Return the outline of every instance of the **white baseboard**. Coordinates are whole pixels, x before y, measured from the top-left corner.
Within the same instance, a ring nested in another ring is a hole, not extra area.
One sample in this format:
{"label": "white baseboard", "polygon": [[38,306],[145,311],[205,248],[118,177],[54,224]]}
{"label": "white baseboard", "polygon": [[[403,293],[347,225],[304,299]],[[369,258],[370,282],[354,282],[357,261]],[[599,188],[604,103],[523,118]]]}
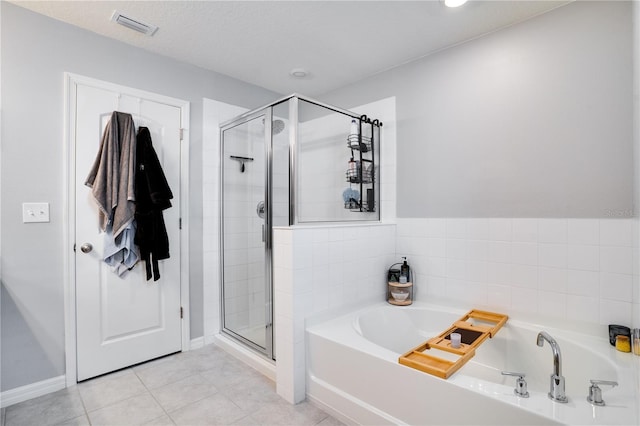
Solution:
{"label": "white baseboard", "polygon": [[199,338],[192,339],[190,342],[190,350],[198,349],[204,347],[205,343],[205,341],[204,337],[197,337]]}
{"label": "white baseboard", "polygon": [[21,402],[40,396],[66,388],[66,376],[60,376],[8,390],[0,393],[0,405],[2,408]]}

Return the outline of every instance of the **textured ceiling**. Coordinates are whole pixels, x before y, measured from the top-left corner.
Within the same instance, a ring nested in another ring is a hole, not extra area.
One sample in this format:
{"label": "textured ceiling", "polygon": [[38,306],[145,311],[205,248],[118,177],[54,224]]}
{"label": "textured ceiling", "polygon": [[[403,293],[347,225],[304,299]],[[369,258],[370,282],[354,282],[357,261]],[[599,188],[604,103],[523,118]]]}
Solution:
{"label": "textured ceiling", "polygon": [[[416,1],[11,1],[22,7],[135,46],[230,76],[284,94],[295,92],[316,96],[437,51],[527,19],[566,4],[571,1],[472,1],[457,9],[448,9],[438,0]],[[148,37],[109,21],[114,9],[160,28],[153,37]],[[310,74],[306,79],[295,79],[288,74],[292,68],[306,68]]]}

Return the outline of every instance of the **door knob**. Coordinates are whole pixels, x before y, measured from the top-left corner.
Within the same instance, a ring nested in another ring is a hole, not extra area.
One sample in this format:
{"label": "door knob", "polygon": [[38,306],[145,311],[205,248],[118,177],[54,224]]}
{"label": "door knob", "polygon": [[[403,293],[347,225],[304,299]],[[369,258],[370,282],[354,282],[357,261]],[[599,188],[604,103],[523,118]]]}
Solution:
{"label": "door knob", "polygon": [[90,243],[84,243],[80,248],[83,253],[88,253],[92,251],[93,247]]}

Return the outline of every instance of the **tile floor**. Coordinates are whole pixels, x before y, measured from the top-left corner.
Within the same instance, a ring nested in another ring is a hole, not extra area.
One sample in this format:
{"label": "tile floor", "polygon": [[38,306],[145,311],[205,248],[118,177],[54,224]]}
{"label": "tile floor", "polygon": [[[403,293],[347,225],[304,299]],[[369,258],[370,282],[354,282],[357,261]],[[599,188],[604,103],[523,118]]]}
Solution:
{"label": "tile floor", "polygon": [[209,345],[203,348],[166,357],[81,383],[74,387],[65,389],[2,409],[1,426],[88,425],[309,425],[330,426],[343,424],[307,402],[293,406],[278,396],[272,381],[215,346]]}

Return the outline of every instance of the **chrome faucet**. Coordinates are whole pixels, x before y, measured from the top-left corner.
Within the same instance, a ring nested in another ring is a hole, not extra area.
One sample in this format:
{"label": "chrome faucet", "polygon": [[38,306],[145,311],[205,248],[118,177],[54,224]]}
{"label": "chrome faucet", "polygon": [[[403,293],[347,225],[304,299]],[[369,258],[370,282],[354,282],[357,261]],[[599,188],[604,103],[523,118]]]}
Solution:
{"label": "chrome faucet", "polygon": [[546,331],[540,331],[537,336],[537,345],[541,347],[543,346],[545,339],[551,347],[553,355],[554,369],[550,377],[550,391],[548,395],[551,400],[562,403],[568,402],[568,399],[565,394],[565,380],[562,375],[561,358],[561,353],[560,348],[554,338],[550,336]]}

